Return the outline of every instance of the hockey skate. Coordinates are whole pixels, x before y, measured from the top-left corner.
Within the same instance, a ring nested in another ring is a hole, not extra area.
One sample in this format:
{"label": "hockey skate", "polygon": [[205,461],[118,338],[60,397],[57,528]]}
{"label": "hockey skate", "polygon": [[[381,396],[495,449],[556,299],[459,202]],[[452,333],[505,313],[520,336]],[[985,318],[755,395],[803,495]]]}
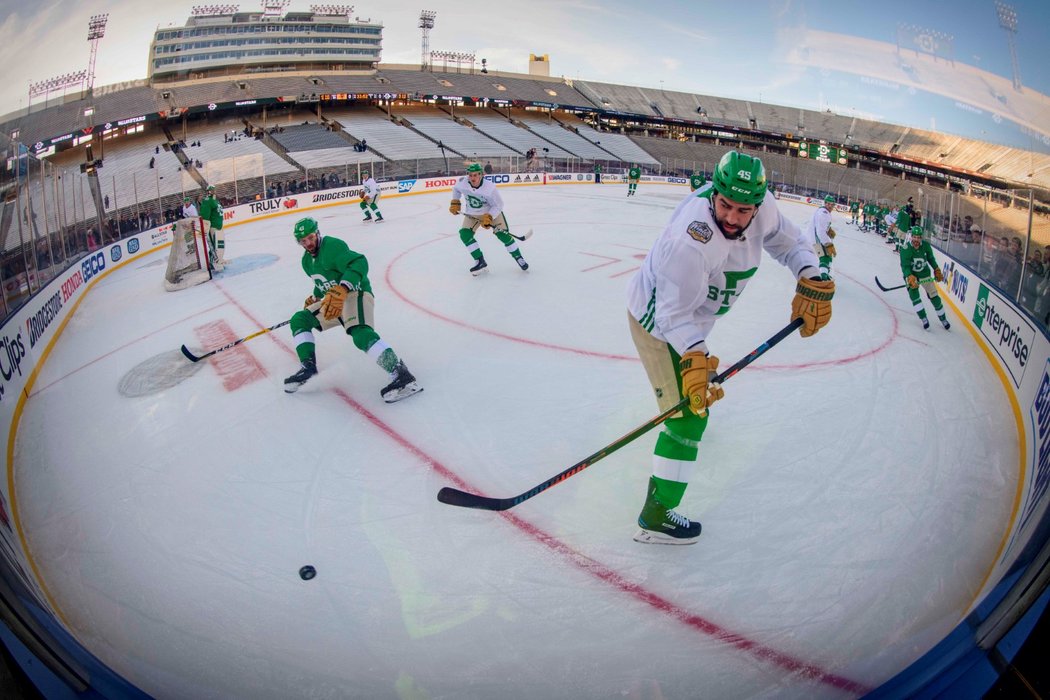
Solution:
{"label": "hockey skate", "polygon": [[950,323],[946,317],[942,317],[941,320],[943,326],[945,330],[949,330],[951,328],[951,324]]}
{"label": "hockey skate", "polygon": [[638,524],[640,528],[633,538],[636,542],[644,543],[674,545],[686,545],[696,543],[702,529],[701,523],[692,521],[672,510],[666,508],[656,500],[652,491],[651,491],[638,518]]}
{"label": "hockey skate", "polygon": [[393,381],[381,390],[381,395],[384,401],[388,403],[396,402],[422,391],[415,378],[407,368],[403,361],[399,361],[395,369],[391,374]]}
{"label": "hockey skate", "polygon": [[375,220],[376,223],[382,223],[384,220],[385,219],[381,216],[377,215],[376,219]]}
{"label": "hockey skate", "polygon": [[514,258],[522,271],[526,271],[529,269],[529,265],[523,257]]}
{"label": "hockey skate", "polygon": [[284,391],[287,393],[294,393],[312,377],[318,373],[316,366],[316,361],[311,358],[302,361],[300,369],[294,374],[284,380]]}
{"label": "hockey skate", "polygon": [[369,222],[373,221],[373,219],[370,214],[366,214],[362,220],[364,222]]}
{"label": "hockey skate", "polygon": [[473,276],[477,276],[483,272],[487,268],[487,264],[483,256],[476,261],[474,266],[469,269]]}
{"label": "hockey skate", "polygon": [[923,326],[924,330],[929,330],[930,326],[930,324],[928,318],[925,318],[921,319]]}

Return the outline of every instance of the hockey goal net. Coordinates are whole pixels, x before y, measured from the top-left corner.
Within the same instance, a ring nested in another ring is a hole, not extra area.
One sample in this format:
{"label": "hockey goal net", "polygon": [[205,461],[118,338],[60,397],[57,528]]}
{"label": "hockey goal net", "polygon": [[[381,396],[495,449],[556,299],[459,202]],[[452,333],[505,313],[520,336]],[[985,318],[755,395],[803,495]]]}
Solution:
{"label": "hockey goal net", "polygon": [[202,232],[201,219],[178,219],[174,225],[173,236],[165,278],[165,287],[167,291],[176,291],[208,281],[211,277],[208,268],[206,236]]}

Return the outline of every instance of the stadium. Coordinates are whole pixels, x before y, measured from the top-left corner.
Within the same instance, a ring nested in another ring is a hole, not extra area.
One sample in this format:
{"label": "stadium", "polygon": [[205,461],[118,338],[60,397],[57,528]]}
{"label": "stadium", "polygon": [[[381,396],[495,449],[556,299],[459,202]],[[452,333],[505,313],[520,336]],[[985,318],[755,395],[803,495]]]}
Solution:
{"label": "stadium", "polygon": [[[434,13],[420,12],[421,63],[383,64],[384,22],[355,16],[350,6],[198,6],[182,25],[156,29],[145,80],[95,87],[92,62],[106,17],[91,17],[92,68],[30,86],[30,105],[0,118],[5,161],[0,239],[4,323],[0,401],[8,430],[2,516],[4,641],[15,675],[45,697],[981,697],[1004,678],[1047,605],[1046,387],[1050,385],[1050,97],[948,59],[944,36],[903,25],[894,43],[854,42],[816,31],[798,39],[798,62],[879,74],[867,79],[967,96],[969,108],[1000,116],[1028,138],[1029,148],[824,110],[551,75],[551,56],[530,54],[526,73],[497,70],[474,52],[429,50]],[[641,547],[629,539],[653,437],[613,441],[633,426],[657,427],[623,316],[624,287],[689,189],[691,176],[711,178],[728,150],[762,159],[771,201],[799,228],[827,202],[838,234],[834,336],[759,345],[786,321],[792,282],[768,260],[716,342],[725,366],[769,351],[728,384],[688,500],[705,522],[700,547]],[[427,389],[419,397],[387,406],[376,393],[381,380],[345,339],[318,338],[320,376],[291,397],[279,385],[296,360],[286,323],[308,291],[291,227],[305,216],[368,257],[379,329]],[[476,277],[447,208],[456,182],[475,163],[502,194],[527,269],[503,258],[493,237],[477,235],[490,270]],[[907,205],[935,251],[951,332],[919,327],[882,217]],[[183,204],[199,205],[212,187],[220,205],[226,260],[219,266]],[[521,491],[528,502],[498,514],[456,508],[433,497],[444,486],[495,496]],[[383,226],[370,216],[361,195],[370,174],[378,184]],[[545,479],[576,462],[550,494]]]}

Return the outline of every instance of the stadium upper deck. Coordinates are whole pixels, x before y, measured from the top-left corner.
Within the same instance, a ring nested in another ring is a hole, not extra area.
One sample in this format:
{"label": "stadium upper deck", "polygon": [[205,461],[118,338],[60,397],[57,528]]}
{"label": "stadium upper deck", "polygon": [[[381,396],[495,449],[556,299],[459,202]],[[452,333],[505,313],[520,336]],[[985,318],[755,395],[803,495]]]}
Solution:
{"label": "stadium upper deck", "polygon": [[930,131],[807,110],[773,107],[748,101],[586,81],[497,72],[421,71],[418,66],[380,65],[374,70],[246,74],[234,71],[229,75],[162,84],[143,82],[118,89],[97,88],[92,98],[69,99],[63,104],[9,116],[0,123],[0,129],[41,155],[65,147],[98,128],[115,128],[139,122],[162,122],[211,112],[221,114],[249,107],[291,103],[309,106],[335,106],[364,101],[379,103],[444,100],[501,107],[533,107],[586,113],[619,129],[638,128],[683,129],[723,138],[752,134],[790,140],[802,137],[915,164],[957,171],[964,179],[969,176],[1013,186],[1029,186],[1050,191],[1050,156]]}

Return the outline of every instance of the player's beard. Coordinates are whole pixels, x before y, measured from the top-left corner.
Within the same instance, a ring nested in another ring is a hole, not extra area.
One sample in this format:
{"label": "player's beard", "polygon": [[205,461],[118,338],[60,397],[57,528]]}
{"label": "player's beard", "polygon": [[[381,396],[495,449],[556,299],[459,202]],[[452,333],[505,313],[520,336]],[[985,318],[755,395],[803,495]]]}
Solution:
{"label": "player's beard", "polygon": [[744,231],[748,228],[755,217],[753,216],[746,226],[740,227],[735,227],[731,230],[728,229],[726,224],[715,214],[713,218],[726,239],[733,240],[737,240],[743,237]]}

